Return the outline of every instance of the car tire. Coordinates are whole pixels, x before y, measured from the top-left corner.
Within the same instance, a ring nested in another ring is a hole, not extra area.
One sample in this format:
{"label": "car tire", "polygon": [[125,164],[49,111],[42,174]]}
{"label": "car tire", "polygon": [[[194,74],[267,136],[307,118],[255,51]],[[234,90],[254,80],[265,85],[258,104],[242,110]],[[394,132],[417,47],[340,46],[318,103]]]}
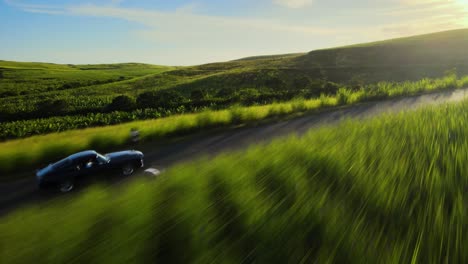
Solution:
{"label": "car tire", "polygon": [[130,163],[128,164],[126,164],[122,169],[122,174],[125,176],[129,176],[133,174],[134,170],[134,165]]}
{"label": "car tire", "polygon": [[66,193],[72,191],[74,187],[74,184],[72,180],[69,180],[67,181],[61,183],[60,182],[58,187],[60,192],[62,193]]}

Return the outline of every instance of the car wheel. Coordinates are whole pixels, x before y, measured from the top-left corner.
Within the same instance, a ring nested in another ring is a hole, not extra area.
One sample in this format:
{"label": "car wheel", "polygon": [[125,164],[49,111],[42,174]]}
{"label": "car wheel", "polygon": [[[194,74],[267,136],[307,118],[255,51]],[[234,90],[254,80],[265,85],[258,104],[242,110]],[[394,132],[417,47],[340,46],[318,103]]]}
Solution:
{"label": "car wheel", "polygon": [[122,174],[125,176],[129,176],[133,174],[134,170],[134,166],[132,164],[129,164],[125,165],[122,169]]}
{"label": "car wheel", "polygon": [[74,187],[74,185],[72,181],[70,180],[71,181],[66,181],[59,184],[59,191],[63,193],[66,193],[71,191]]}

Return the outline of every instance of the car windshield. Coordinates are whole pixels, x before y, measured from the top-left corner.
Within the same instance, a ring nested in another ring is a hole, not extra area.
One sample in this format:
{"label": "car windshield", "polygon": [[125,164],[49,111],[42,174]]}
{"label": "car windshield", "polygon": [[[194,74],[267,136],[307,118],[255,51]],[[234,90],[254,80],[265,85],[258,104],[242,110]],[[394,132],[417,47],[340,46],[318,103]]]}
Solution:
{"label": "car windshield", "polygon": [[100,154],[97,154],[97,159],[98,163],[103,164],[109,162],[110,159],[109,158],[104,156]]}

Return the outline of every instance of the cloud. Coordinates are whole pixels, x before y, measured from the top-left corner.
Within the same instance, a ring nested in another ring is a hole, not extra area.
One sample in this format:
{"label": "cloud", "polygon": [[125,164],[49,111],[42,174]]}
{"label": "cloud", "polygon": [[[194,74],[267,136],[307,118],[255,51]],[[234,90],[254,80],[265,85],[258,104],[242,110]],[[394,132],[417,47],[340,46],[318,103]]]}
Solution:
{"label": "cloud", "polygon": [[[116,43],[114,50],[121,60],[183,65],[226,60],[252,55],[298,52],[306,52],[314,49],[373,41],[458,28],[463,27],[466,11],[456,0],[437,0],[433,1],[411,0],[377,0],[379,5],[367,6],[365,0],[356,0],[357,7],[349,8],[333,9],[331,14],[317,14],[325,9],[308,11],[304,19],[299,19],[300,10],[294,12],[294,17],[290,16],[289,10],[278,10],[285,16],[263,17],[259,14],[247,17],[240,16],[202,15],[196,12],[202,8],[193,4],[182,6],[172,11],[163,11],[155,9],[130,8],[119,5],[122,1],[102,0],[87,0],[96,4],[87,4],[52,6],[29,4],[25,1],[4,0],[4,1],[25,11],[60,15],[90,17],[88,16],[114,18],[129,21],[134,25],[143,25],[120,34],[127,35],[122,41],[131,44]],[[84,63],[92,63],[88,60],[113,58],[110,51],[104,52],[95,52],[97,57],[69,55],[74,52],[63,53],[65,57]],[[323,7],[329,4],[324,2],[300,0],[293,1],[273,0],[278,4],[291,8],[299,8],[312,4]],[[323,18],[328,19],[321,24]]]}
{"label": "cloud", "polygon": [[65,12],[63,9],[63,7],[50,5],[37,4],[33,4],[21,1],[15,0],[4,0],[5,3],[9,5],[23,10],[27,12],[34,13],[40,13],[56,15],[59,14],[64,14]]}
{"label": "cloud", "polygon": [[274,3],[279,4],[277,5],[283,6],[289,8],[293,8],[293,9],[297,8],[301,8],[312,5],[314,1],[315,0],[274,0]]}
{"label": "cloud", "polygon": [[382,14],[385,17],[389,17],[391,22],[385,24],[382,29],[385,33],[408,36],[409,35],[460,28],[466,26],[466,18],[468,14],[466,6],[455,0],[401,0],[396,0],[399,1],[397,6],[386,9]]}
{"label": "cloud", "polygon": [[[143,61],[147,62],[184,65],[235,59],[251,55],[284,53],[309,51],[314,48],[314,44],[323,48],[327,46],[320,43],[327,39],[333,39],[338,35],[345,35],[345,30],[310,25],[272,19],[245,17],[230,17],[194,14],[191,8],[177,9],[173,11],[165,11],[109,6],[88,5],[67,7],[66,10],[70,15],[104,17],[121,19],[145,26],[129,32],[128,39],[154,47],[151,51],[147,52],[147,56],[158,57],[153,61]],[[130,49],[128,53],[137,52]]]}
{"label": "cloud", "polygon": [[[251,30],[282,32],[293,32],[305,34],[332,35],[340,32],[339,30],[321,27],[308,26],[292,24],[285,22],[281,22],[269,19],[237,17],[226,17],[191,14],[190,9],[179,9],[174,12],[165,12],[153,10],[146,10],[134,8],[127,8],[91,5],[83,5],[68,8],[68,11],[75,15],[119,18],[138,23],[160,31],[176,32],[179,34],[182,32],[202,34],[213,31],[229,33],[229,30],[237,31],[242,30],[252,31]],[[172,29],[178,29],[181,31],[176,31]],[[164,28],[162,25],[168,25]]]}
{"label": "cloud", "polygon": [[424,14],[428,16],[436,14],[453,14],[466,13],[464,6],[455,0],[437,0],[431,1],[423,0],[425,1],[417,0],[399,0],[398,4],[394,7],[390,8],[383,13],[386,15],[401,15],[410,14],[414,16]]}

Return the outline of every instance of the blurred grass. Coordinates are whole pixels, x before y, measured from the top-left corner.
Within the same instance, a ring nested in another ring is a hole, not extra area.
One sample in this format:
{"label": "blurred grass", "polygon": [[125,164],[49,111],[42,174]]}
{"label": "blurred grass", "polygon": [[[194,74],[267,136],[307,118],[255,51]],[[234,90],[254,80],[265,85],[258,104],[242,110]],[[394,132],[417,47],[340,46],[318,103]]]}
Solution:
{"label": "blurred grass", "polygon": [[333,98],[308,100],[298,99],[291,102],[273,104],[269,105],[247,107],[235,106],[226,110],[216,111],[205,111],[200,113],[179,115],[159,119],[133,122],[112,126],[68,131],[9,141],[0,143],[0,170],[3,174],[0,180],[7,178],[7,173],[17,170],[18,166],[24,167],[38,166],[81,150],[90,149],[97,149],[102,151],[125,145],[129,143],[130,128],[135,128],[139,130],[143,142],[165,138],[171,136],[180,136],[210,128],[254,122],[270,117],[280,116],[317,109],[326,106],[332,106],[334,102]]}
{"label": "blurred grass", "polygon": [[22,209],[3,218],[0,222],[1,243],[0,263],[130,263],[154,262],[162,263],[372,263],[467,263],[468,223],[467,219],[468,161],[468,101],[458,104],[427,108],[418,111],[385,116],[365,121],[348,121],[336,126],[310,132],[301,138],[292,137],[279,139],[267,145],[253,146],[246,151],[227,154],[210,160],[203,159],[174,167],[156,180],[143,179],[123,188],[94,188],[72,199],[66,198],[44,205]]}
{"label": "blurred grass", "polygon": [[419,93],[423,91],[430,91],[461,88],[468,86],[468,77],[459,78],[455,75],[450,75],[440,79],[424,79],[417,82],[393,83],[379,83],[372,87],[355,91],[340,89],[335,97],[323,95],[319,98],[306,100],[298,98],[288,102],[246,107],[240,106],[234,106],[226,110],[212,111],[206,111],[199,113],[177,115],[159,119],[133,122],[111,126],[68,131],[4,142],[0,143],[0,181],[8,179],[8,174],[19,167],[30,168],[34,166],[40,166],[59,159],[78,151],[89,149],[97,149],[101,151],[109,150],[129,143],[129,132],[131,128],[137,128],[140,132],[142,141],[148,141],[175,136],[185,135],[210,128],[250,123],[269,118],[277,117],[340,105],[348,105],[366,101]]}

